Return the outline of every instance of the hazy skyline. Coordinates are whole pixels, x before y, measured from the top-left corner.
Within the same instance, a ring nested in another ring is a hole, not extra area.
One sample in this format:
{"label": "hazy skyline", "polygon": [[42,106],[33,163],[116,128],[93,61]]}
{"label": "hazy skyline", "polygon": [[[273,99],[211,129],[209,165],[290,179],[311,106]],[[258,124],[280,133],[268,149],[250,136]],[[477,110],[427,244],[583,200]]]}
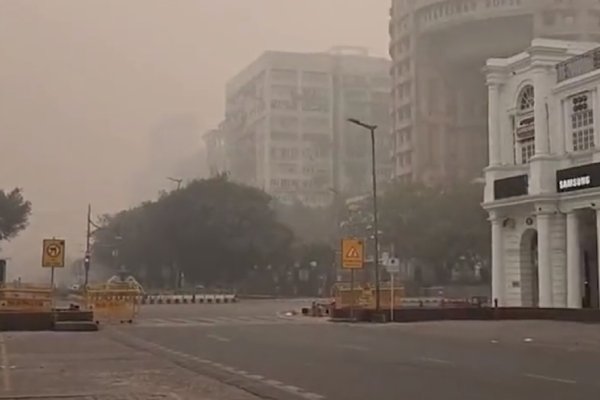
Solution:
{"label": "hazy skyline", "polygon": [[[131,180],[148,161],[147,135],[164,121],[179,115],[189,115],[197,121],[199,144],[201,134],[216,125],[222,118],[225,82],[265,50],[322,51],[336,45],[357,45],[369,48],[373,55],[387,56],[390,0],[22,0],[0,0],[0,149],[0,187],[6,189],[19,185],[35,206],[30,228],[12,243],[5,245],[4,254],[13,257],[13,264],[37,269],[39,264],[39,243],[43,236],[66,237],[71,256],[78,256],[83,248],[85,211],[88,202],[92,202],[97,213],[111,212],[132,205]],[[171,187],[166,179],[164,190]]]}

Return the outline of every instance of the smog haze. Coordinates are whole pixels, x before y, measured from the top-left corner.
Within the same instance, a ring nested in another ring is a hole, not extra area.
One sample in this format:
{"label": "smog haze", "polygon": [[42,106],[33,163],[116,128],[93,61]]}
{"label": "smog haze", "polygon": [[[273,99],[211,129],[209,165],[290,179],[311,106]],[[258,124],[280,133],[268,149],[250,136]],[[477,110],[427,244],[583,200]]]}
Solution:
{"label": "smog haze", "polygon": [[[387,0],[206,0],[1,0],[0,5],[0,53],[3,57],[0,72],[0,180],[2,188],[22,187],[26,196],[34,205],[29,228],[16,239],[2,247],[3,255],[9,257],[13,276],[36,276],[43,273],[39,267],[41,238],[54,236],[66,239],[70,258],[81,257],[84,248],[86,207],[91,202],[95,215],[113,212],[153,197],[161,190],[171,190],[174,184],[165,177],[174,175],[186,179],[205,175],[201,135],[218,124],[223,113],[224,87],[227,80],[265,50],[318,52],[336,45],[365,46],[375,55],[387,56],[389,5]],[[167,136],[169,146],[161,146]]]}

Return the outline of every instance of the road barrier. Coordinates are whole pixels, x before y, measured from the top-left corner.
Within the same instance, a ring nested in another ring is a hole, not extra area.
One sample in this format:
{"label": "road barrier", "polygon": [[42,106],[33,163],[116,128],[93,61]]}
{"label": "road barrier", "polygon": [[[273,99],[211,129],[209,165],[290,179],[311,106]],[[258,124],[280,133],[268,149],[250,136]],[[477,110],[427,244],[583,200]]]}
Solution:
{"label": "road barrier", "polygon": [[[335,308],[371,309],[375,308],[376,300],[376,289],[371,285],[363,285],[356,287],[351,290],[349,285],[345,283],[337,283],[332,290],[332,295]],[[389,287],[380,287],[380,307],[384,308],[388,308],[392,306],[392,291],[393,293],[393,304],[396,305],[400,304],[404,296],[404,287],[395,287],[393,290]]]}
{"label": "road barrier", "polygon": [[93,311],[95,323],[112,323],[116,322],[123,323],[132,323],[139,310],[139,302],[140,292],[139,288],[121,284],[109,284],[86,288],[83,294],[85,301],[85,309]]}
{"label": "road barrier", "polygon": [[199,295],[195,294],[149,294],[147,295],[143,295],[139,297],[139,303],[143,305],[148,304],[215,304],[234,303],[238,301],[236,294],[203,294]]}
{"label": "road barrier", "polygon": [[14,310],[37,311],[49,311],[52,307],[52,289],[48,286],[39,286],[19,283],[17,284],[8,284],[0,287],[0,310]]}

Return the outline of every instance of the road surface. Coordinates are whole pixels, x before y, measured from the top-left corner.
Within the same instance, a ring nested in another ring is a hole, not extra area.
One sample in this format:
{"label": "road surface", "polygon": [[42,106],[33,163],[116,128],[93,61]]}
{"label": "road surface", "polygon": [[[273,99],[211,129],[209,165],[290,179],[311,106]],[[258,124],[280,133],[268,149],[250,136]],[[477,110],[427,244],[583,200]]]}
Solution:
{"label": "road surface", "polygon": [[135,348],[155,354],[196,373],[206,375],[262,398],[272,398],[285,400],[318,399],[345,400],[416,398],[425,400],[510,399],[568,399],[572,400],[597,398],[600,393],[600,382],[597,368],[600,363],[600,326],[544,322],[458,322],[380,325],[337,323],[307,317],[286,315],[286,311],[309,305],[310,301],[262,300],[220,305],[165,305],[145,306],[136,324],[104,330],[119,341]]}
{"label": "road surface", "polygon": [[106,326],[98,332],[86,333],[41,332],[37,333],[0,332],[0,400],[22,398],[88,400],[310,400],[487,399],[529,400],[534,399],[596,399],[600,391],[597,367],[600,363],[600,326],[549,322],[450,322],[403,324],[362,324],[332,323],[323,319],[289,315],[287,311],[300,309],[311,301],[265,300],[226,304],[147,305],[143,307],[141,317],[132,324]]}

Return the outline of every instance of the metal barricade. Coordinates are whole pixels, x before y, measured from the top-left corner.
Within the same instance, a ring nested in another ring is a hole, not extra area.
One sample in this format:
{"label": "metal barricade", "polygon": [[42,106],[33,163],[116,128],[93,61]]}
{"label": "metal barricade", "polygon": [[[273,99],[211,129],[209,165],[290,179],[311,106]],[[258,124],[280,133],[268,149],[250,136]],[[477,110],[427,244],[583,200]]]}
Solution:
{"label": "metal barricade", "polygon": [[85,301],[85,307],[89,310],[93,311],[95,323],[132,323],[139,311],[139,303],[140,289],[126,285],[115,284],[87,287],[84,293]]}
{"label": "metal barricade", "polygon": [[20,284],[7,284],[0,287],[0,310],[19,310],[42,311],[50,311],[52,308],[52,289],[48,286],[40,286],[18,283]]}

